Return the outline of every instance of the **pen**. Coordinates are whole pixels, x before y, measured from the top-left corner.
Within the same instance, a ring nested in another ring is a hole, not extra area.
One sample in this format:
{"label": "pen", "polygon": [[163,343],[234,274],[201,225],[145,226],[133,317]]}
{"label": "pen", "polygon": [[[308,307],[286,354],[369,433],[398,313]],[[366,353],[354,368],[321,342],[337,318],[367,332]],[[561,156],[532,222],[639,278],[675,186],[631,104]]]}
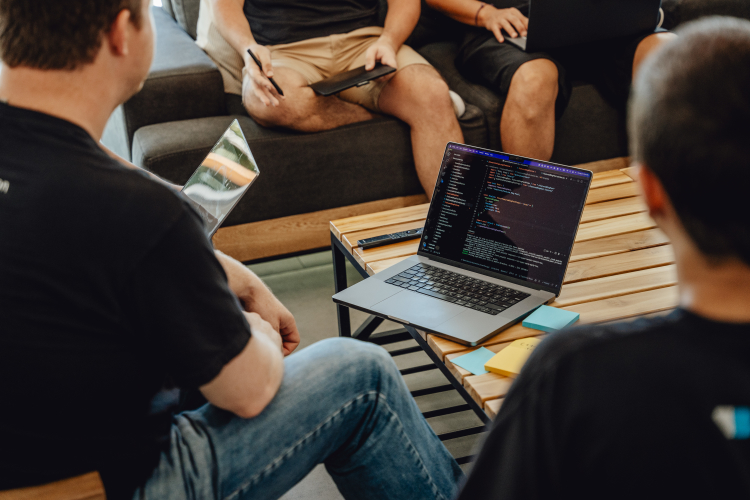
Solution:
{"label": "pen", "polygon": [[[263,71],[261,63],[250,49],[247,49],[247,51],[260,70]],[[279,95],[284,96],[284,94],[282,90],[274,80],[273,78],[269,78],[269,80],[279,94]]]}

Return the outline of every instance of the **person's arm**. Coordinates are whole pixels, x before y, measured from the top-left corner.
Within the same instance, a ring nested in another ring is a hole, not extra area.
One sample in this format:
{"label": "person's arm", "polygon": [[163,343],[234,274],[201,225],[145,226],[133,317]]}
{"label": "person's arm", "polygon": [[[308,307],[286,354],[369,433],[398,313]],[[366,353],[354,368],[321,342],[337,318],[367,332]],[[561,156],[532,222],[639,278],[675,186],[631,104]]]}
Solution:
{"label": "person's arm", "polygon": [[200,386],[200,391],[209,402],[218,407],[229,411],[242,418],[251,418],[257,416],[272,401],[280,386],[283,376],[284,367],[280,337],[268,322],[264,321],[257,313],[246,313],[245,315],[251,328],[252,336],[243,350],[223,367],[219,374],[208,383]]}
{"label": "person's arm", "polygon": [[[244,0],[210,0],[214,22],[219,32],[229,45],[233,47],[242,58],[251,78],[252,88],[257,97],[266,105],[279,106],[279,99],[285,98],[279,95],[268,79],[273,76],[273,71],[270,52],[267,48],[257,43],[253,35],[248,21],[243,10]],[[247,50],[251,50],[262,64],[262,72],[257,66],[249,55]]]}
{"label": "person's arm", "polygon": [[126,160],[112,151],[100,142],[99,145],[102,150],[109,156],[128,168],[134,169],[141,170],[147,174],[153,179],[169,187],[178,191],[182,190],[182,186],[177,185],[170,182]]}
{"label": "person's arm", "polygon": [[377,42],[370,47],[366,53],[366,70],[372,70],[378,61],[385,65],[397,68],[396,54],[402,45],[414,29],[419,19],[420,13],[420,0],[388,0],[388,10],[383,31]]}
{"label": "person's arm", "polygon": [[236,294],[246,311],[256,313],[270,324],[272,328],[282,336],[282,351],[285,356],[290,354],[299,345],[300,337],[294,317],[289,311],[273,294],[266,286],[259,277],[238,261],[226,255],[220,251],[216,250],[215,255],[227,275],[229,288]]}
{"label": "person's arm", "polygon": [[511,37],[527,36],[528,26],[528,18],[515,8],[499,9],[490,4],[475,0],[426,0],[427,4],[434,9],[464,24],[483,27],[493,33],[498,41],[502,43],[505,40],[501,30],[505,30]]}

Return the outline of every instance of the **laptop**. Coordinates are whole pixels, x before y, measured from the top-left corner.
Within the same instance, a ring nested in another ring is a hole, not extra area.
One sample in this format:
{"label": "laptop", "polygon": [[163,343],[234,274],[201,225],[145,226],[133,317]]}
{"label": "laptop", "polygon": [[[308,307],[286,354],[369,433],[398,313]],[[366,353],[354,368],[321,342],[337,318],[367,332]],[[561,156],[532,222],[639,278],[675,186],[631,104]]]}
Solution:
{"label": "laptop", "polygon": [[235,119],[223,134],[197,169],[191,176],[181,191],[203,219],[205,231],[209,238],[215,233],[260,173],[251,151],[237,120]]}
{"label": "laptop", "polygon": [[652,32],[658,27],[661,15],[660,10],[661,0],[530,0],[529,11],[529,24],[527,37],[512,38],[507,35],[504,40],[528,52],[537,52],[601,40]]}
{"label": "laptop", "polygon": [[417,254],[333,296],[333,302],[416,327],[465,345],[474,346],[517,322],[538,307],[553,300],[560,292],[592,177],[591,171],[456,143],[448,142]]}

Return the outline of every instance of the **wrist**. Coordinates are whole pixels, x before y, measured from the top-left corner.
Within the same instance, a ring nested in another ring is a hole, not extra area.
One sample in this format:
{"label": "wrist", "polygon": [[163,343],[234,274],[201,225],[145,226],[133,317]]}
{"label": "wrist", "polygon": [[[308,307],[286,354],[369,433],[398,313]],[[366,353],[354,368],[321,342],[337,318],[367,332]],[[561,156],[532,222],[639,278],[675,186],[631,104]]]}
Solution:
{"label": "wrist", "polygon": [[396,47],[396,43],[392,35],[388,34],[390,33],[383,32],[380,36],[379,38],[379,42],[384,43],[390,46],[394,51],[395,53]]}
{"label": "wrist", "polygon": [[487,28],[487,21],[492,14],[496,9],[493,5],[487,4],[482,4],[478,9],[475,18],[475,25],[478,26]]}

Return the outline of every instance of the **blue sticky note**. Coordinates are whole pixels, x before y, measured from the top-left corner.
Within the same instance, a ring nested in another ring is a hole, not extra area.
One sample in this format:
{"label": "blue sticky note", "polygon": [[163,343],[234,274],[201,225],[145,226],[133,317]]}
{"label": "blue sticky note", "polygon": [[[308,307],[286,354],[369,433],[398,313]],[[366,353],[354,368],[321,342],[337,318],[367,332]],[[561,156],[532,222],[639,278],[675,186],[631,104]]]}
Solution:
{"label": "blue sticky note", "polygon": [[483,347],[464,355],[454,358],[451,362],[456,365],[467,370],[475,375],[479,375],[489,373],[484,368],[485,363],[495,355],[495,353]]}
{"label": "blue sticky note", "polygon": [[547,332],[558,330],[566,327],[576,322],[579,318],[579,314],[570,311],[542,305],[522,322],[523,326]]}

